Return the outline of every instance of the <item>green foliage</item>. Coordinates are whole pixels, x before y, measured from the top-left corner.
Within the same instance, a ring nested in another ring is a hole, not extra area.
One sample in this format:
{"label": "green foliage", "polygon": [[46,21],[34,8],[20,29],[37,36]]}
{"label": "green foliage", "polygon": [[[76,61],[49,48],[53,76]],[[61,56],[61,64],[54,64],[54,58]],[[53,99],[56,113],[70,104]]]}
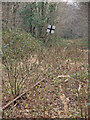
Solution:
{"label": "green foliage", "polygon": [[[23,89],[25,88],[25,83],[27,80],[31,72],[29,68],[30,67],[28,61],[29,59],[30,61],[30,56],[35,52],[37,53],[42,50],[43,46],[43,43],[41,41],[37,40],[35,40],[35,38],[30,34],[20,29],[15,29],[11,30],[7,30],[3,31],[3,36],[2,34],[3,42],[2,48],[3,54],[3,59],[2,57],[3,63],[3,67],[6,73],[7,73],[8,85],[8,91],[7,91],[9,95],[13,96],[14,97],[18,96],[22,90]],[[26,77],[22,74],[24,73],[26,76]]]}
{"label": "green foliage", "polygon": [[55,11],[56,7],[56,4],[50,4],[49,9],[50,13]]}
{"label": "green foliage", "polygon": [[27,4],[24,8],[19,11],[20,14],[23,19],[23,25],[22,25],[25,30],[29,32],[35,37],[41,38],[43,37],[45,38],[46,36],[45,34],[46,32],[45,24],[46,26],[48,22],[50,24],[51,21],[54,21],[54,17],[50,14],[52,13],[53,15],[56,9],[56,4],[52,3],[49,3],[49,5],[46,1],[46,3],[42,2],[37,3],[35,2],[32,3]]}
{"label": "green foliage", "polygon": [[34,37],[31,36],[31,34],[27,33],[26,32],[19,29],[15,30],[17,29],[13,30],[11,30],[3,31],[3,44],[2,48],[3,52],[3,59],[8,58],[8,60],[12,61],[17,60],[19,60],[20,56],[23,58],[26,54],[37,50],[37,47],[39,50],[41,45],[42,47],[42,42],[38,40],[35,40]]}

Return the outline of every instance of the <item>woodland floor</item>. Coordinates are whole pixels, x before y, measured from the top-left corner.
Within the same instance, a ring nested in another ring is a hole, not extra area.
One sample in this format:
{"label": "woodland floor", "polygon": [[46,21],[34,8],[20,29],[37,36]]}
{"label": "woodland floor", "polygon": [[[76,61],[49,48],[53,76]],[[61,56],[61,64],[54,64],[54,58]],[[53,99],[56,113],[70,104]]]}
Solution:
{"label": "woodland floor", "polygon": [[[41,61],[41,65],[39,65],[38,69],[33,72],[25,83],[21,93],[28,90],[28,92],[18,100],[17,99],[16,104],[12,104],[3,111],[3,118],[42,118],[40,117],[49,118],[83,118],[87,117],[88,112],[87,105],[87,99],[88,79],[88,50],[74,47],[74,44],[69,43],[69,47],[61,49],[59,48],[50,48],[42,54],[41,58],[40,60],[40,54],[38,59],[36,52],[30,59],[31,60],[27,62],[29,67],[29,62],[34,62],[35,60],[37,65],[39,61],[40,63]],[[4,82],[3,87],[3,106],[13,99],[10,94],[6,94],[5,84],[8,84]],[[31,90],[30,89],[34,84],[43,79],[44,77],[45,79],[37,85]],[[8,79],[7,77],[7,73],[3,70],[3,80]],[[24,71],[23,74],[25,74]]]}

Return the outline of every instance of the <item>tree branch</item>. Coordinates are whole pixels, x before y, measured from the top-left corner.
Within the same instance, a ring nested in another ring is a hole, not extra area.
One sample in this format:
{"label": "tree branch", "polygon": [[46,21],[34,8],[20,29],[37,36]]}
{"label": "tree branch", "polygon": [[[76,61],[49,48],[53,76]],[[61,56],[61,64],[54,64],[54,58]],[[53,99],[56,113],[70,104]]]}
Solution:
{"label": "tree branch", "polygon": [[31,87],[31,89],[26,91],[27,92],[25,92],[21,94],[11,101],[9,102],[4,106],[2,108],[0,111],[3,110],[4,110],[14,102],[27,93],[37,85],[41,82],[45,80],[45,78],[41,80]]}

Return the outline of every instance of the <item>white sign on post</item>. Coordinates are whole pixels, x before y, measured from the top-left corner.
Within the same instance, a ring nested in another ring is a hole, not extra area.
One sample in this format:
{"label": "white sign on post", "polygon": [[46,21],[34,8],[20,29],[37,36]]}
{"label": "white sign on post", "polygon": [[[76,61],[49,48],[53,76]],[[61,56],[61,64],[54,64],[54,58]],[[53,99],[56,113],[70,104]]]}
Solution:
{"label": "white sign on post", "polygon": [[53,34],[55,30],[56,26],[48,25],[47,32]]}

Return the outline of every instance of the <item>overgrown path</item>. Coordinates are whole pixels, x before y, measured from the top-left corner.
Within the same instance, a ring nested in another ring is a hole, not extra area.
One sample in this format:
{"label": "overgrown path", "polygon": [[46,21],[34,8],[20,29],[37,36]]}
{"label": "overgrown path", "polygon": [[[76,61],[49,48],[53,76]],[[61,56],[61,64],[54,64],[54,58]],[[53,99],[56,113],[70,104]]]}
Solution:
{"label": "overgrown path", "polygon": [[[29,35],[25,33],[22,34],[22,32],[18,31],[23,36],[19,37],[17,35],[15,36],[19,39],[12,40],[12,36],[16,33],[8,31],[8,36],[12,35],[10,40],[9,37],[2,38],[4,39],[3,52],[4,55],[3,60],[3,106],[7,105],[6,106],[3,112],[3,118],[18,118],[16,117],[23,118],[33,118],[42,117],[57,118],[55,117],[64,118],[68,118],[72,117],[76,118],[83,117],[85,118],[87,115],[87,99],[88,79],[88,50],[83,48],[81,44],[79,39],[78,42],[70,40],[62,40],[60,44],[56,43],[54,43],[50,46],[44,46],[38,41],[37,41]],[[19,49],[20,45],[22,47]],[[12,104],[9,102],[12,101]],[[27,40],[26,42],[26,38],[28,38]],[[80,42],[80,45],[76,45],[79,44]],[[20,97],[17,99],[15,98]],[[16,41],[19,40],[21,41]]]}
{"label": "overgrown path", "polygon": [[[75,117],[82,112],[79,107],[80,107],[78,102],[79,100],[79,92],[81,88],[80,87],[79,83],[72,78],[64,77],[65,78],[58,76],[60,77],[55,76],[50,79],[47,79],[42,82],[38,85],[31,91],[26,95],[27,97],[27,99],[22,99],[20,104],[21,108],[20,109],[20,113],[24,112],[23,113],[24,117],[42,117],[48,117],[53,118],[58,117],[63,118],[70,117],[70,113],[71,115],[71,116]],[[81,101],[83,102],[82,107],[82,108],[86,106],[86,105],[85,101]],[[87,96],[82,96],[85,97]],[[86,109],[85,107],[84,110]],[[84,115],[86,114],[85,112]],[[77,91],[78,89],[78,93]],[[23,110],[25,111],[22,111]]]}
{"label": "overgrown path", "polygon": [[[68,75],[57,75],[57,73],[51,74],[53,73],[50,73],[47,78],[40,82],[31,89],[30,92],[28,88],[28,92],[20,98],[17,102],[18,103],[9,109],[12,109],[8,112],[13,111],[17,116],[17,117],[21,117],[19,116],[26,118],[35,117],[33,118],[42,117],[46,117],[53,118],[57,117],[62,118],[70,117],[77,117],[83,113],[80,112],[82,112],[79,105],[81,105],[77,102],[81,99],[78,97],[80,97],[79,93],[82,88],[83,85],[85,85],[84,87],[87,88],[87,81],[81,82],[76,79],[71,77]],[[85,100],[83,100],[82,108],[83,110],[83,107],[85,112],[87,111],[86,104]],[[83,98],[84,96],[86,100],[86,95],[85,97],[83,92]],[[30,90],[32,85],[30,83]],[[86,113],[84,113],[85,116]],[[82,91],[85,92],[87,91]],[[85,84],[86,82],[86,85]],[[17,114],[18,112],[18,115]]]}

